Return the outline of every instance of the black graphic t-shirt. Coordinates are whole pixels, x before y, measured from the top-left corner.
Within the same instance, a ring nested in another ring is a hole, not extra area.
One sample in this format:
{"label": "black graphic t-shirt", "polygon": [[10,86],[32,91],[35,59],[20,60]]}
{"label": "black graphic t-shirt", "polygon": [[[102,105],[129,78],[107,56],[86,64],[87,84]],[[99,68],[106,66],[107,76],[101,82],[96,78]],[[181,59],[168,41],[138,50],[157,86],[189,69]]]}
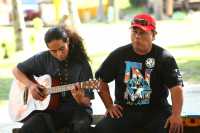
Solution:
{"label": "black graphic t-shirt", "polygon": [[[52,83],[54,86],[65,85],[78,82],[86,81],[93,78],[92,72],[91,68],[89,64],[86,60],[81,62],[77,62],[59,61],[50,54],[49,51],[45,51],[38,54],[32,57],[17,65],[18,69],[25,73],[28,77],[33,78],[32,74],[33,75],[38,77],[43,75],[48,74],[50,75],[52,79]],[[61,100],[61,102],[66,104],[66,103],[71,106],[77,105],[70,91],[67,91],[60,96]],[[85,94],[92,99],[94,98],[94,94],[92,90],[90,89],[85,89]]]}
{"label": "black graphic t-shirt", "polygon": [[119,48],[112,52],[108,57],[103,63],[95,75],[96,78],[101,78],[103,81],[108,82],[115,80],[115,103],[122,104],[127,104],[131,106],[149,106],[159,108],[165,107],[169,105],[167,101],[168,89],[176,85],[183,85],[182,77],[180,73],[175,60],[172,55],[162,48],[154,44],[153,44],[151,52],[143,56],[136,54],[133,50],[131,43],[127,45]]}

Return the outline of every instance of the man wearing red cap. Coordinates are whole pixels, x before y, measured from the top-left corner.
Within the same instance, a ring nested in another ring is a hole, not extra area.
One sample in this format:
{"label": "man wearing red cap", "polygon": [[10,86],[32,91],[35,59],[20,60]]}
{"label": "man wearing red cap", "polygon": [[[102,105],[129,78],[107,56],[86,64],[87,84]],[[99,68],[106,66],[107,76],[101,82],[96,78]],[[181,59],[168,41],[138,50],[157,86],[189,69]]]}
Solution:
{"label": "man wearing red cap", "polygon": [[[131,39],[132,43],[121,47],[113,51],[107,58],[96,72],[95,77],[101,79],[100,89],[99,94],[107,110],[106,117],[96,125],[95,129],[97,133],[138,133],[137,129],[141,129],[146,133],[183,133],[183,127],[181,117],[181,113],[183,101],[182,89],[183,81],[174,57],[166,50],[152,43],[157,33],[156,30],[156,22],[154,18],[148,14],[142,13],[134,17],[131,23]],[[114,80],[115,82],[115,99],[114,104],[110,94],[108,84],[106,84]],[[172,106],[168,103],[167,99],[169,91],[170,91],[172,102]]]}

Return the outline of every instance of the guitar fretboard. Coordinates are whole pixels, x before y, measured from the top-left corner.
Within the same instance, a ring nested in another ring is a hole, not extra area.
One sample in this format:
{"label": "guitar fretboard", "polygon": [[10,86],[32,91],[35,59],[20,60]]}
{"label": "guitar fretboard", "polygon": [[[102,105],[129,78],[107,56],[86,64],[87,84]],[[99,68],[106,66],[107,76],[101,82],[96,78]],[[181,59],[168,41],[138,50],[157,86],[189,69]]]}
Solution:
{"label": "guitar fretboard", "polygon": [[[64,85],[52,87],[53,88],[49,88],[48,93],[51,94],[58,93],[71,90],[75,87],[75,83],[72,84]],[[98,84],[96,83],[100,83],[96,80],[92,80],[94,81],[88,81],[80,82],[80,87],[85,89],[90,88],[97,88]]]}
{"label": "guitar fretboard", "polygon": [[74,88],[74,84],[67,84],[69,85],[56,86],[49,89],[49,94],[59,93],[62,92],[72,90]]}

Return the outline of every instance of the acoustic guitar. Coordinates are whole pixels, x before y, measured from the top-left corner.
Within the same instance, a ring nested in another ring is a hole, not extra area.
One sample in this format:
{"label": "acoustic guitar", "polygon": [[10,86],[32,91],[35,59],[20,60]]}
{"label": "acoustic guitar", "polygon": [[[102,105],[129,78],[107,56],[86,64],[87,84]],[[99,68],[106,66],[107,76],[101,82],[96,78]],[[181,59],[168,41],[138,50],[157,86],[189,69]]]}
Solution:
{"label": "acoustic guitar", "polygon": [[[45,90],[43,90],[47,96],[43,101],[35,100],[32,96],[29,90],[23,84],[16,80],[13,81],[9,95],[9,101],[8,108],[9,114],[12,120],[15,121],[21,121],[28,117],[33,111],[39,110],[43,111],[41,110],[51,109],[57,107],[59,104],[59,96],[58,94],[62,92],[71,90],[74,88],[75,84],[76,83],[66,85],[56,86],[52,84],[52,80],[50,76],[51,75],[44,75],[40,77],[35,77],[35,81],[39,84],[43,86]],[[82,89],[97,89],[99,85],[99,80],[90,80],[88,81],[80,82],[80,85]]]}

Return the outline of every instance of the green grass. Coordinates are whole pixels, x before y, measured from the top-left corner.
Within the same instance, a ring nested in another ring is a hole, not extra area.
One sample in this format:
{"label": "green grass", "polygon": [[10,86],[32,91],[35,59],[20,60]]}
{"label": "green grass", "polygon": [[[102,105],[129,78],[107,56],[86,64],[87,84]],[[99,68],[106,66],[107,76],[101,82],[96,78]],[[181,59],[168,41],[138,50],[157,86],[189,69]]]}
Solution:
{"label": "green grass", "polygon": [[168,46],[169,49],[174,50],[178,50],[191,51],[199,51],[200,49],[200,43],[195,43],[197,44],[193,44],[179,45],[174,45]]}
{"label": "green grass", "polygon": [[15,65],[14,61],[13,63],[9,61],[8,60],[8,59],[4,60],[1,60],[0,63],[0,74],[1,72],[0,79],[0,107],[1,105],[5,105],[5,104],[8,99],[8,96],[11,85],[13,79],[11,74],[10,73],[10,72],[14,66]]}
{"label": "green grass", "polygon": [[200,56],[198,57],[193,56],[189,57],[178,57],[177,60],[179,66],[181,71],[182,71],[184,81],[186,81],[192,83],[199,83],[200,79],[200,70],[199,72],[200,64]]}
{"label": "green grass", "polygon": [[98,69],[101,64],[107,56],[109,53],[110,52],[103,51],[101,52],[100,52],[93,54],[89,55],[91,59],[91,65],[93,73]]}
{"label": "green grass", "polygon": [[8,98],[9,90],[11,85],[12,79],[13,78],[6,78],[0,77],[0,89],[1,87],[0,92],[0,101],[5,100],[9,99]]}
{"label": "green grass", "polygon": [[[199,54],[200,48],[200,44],[190,44],[186,45],[178,45],[168,46],[167,49],[172,53],[176,53],[181,51],[184,55],[177,55],[175,56],[176,60],[183,75],[184,82],[185,81],[192,83],[199,83],[200,79],[200,70],[199,72],[200,64],[200,52]],[[8,75],[1,76],[0,74],[0,102],[1,100],[0,105],[3,103],[2,101],[8,100],[8,95],[10,87],[12,80],[12,75],[6,74]],[[91,64],[93,72],[94,73],[98,68],[109,53],[108,51],[100,51],[100,52],[93,54],[91,54],[89,55],[91,59]],[[0,70],[10,71],[14,66],[16,62],[17,61],[10,59],[6,59],[8,60],[1,60],[0,66]]]}
{"label": "green grass", "polygon": [[178,53],[175,57],[176,59],[183,76],[184,81],[186,81],[190,83],[199,83],[200,79],[200,70],[199,72],[200,66],[200,43],[195,43],[197,44],[178,45],[174,45],[167,47],[167,48],[172,54],[180,52],[180,56]]}
{"label": "green grass", "polygon": [[[15,44],[12,40],[6,39],[7,40],[2,40],[4,41],[0,40],[0,59],[2,59],[5,54],[6,49],[7,49],[7,53],[9,57],[11,55],[14,53],[15,49],[14,45],[15,47],[14,43]],[[4,49],[2,46],[4,43],[6,46]]]}
{"label": "green grass", "polygon": [[12,62],[6,62],[8,63],[0,64],[0,68],[3,69],[8,69],[13,67],[14,65],[14,63]]}

